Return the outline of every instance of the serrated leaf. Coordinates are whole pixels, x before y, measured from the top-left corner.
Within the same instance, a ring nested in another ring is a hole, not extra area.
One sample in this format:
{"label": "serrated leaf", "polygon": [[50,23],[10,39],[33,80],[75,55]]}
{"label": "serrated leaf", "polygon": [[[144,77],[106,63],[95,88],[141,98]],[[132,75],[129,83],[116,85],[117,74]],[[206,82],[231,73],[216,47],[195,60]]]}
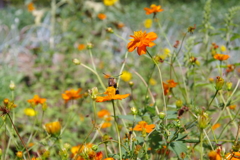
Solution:
{"label": "serrated leaf", "polygon": [[118,117],[122,119],[124,119],[132,121],[136,121],[137,122],[142,121],[142,118],[138,116],[135,117],[135,119],[133,115],[119,115]]}
{"label": "serrated leaf", "polygon": [[187,151],[187,147],[186,144],[181,141],[173,141],[175,142],[171,142],[169,145],[169,149],[175,153],[178,157],[180,159],[181,159],[180,155],[181,153],[185,153]]}

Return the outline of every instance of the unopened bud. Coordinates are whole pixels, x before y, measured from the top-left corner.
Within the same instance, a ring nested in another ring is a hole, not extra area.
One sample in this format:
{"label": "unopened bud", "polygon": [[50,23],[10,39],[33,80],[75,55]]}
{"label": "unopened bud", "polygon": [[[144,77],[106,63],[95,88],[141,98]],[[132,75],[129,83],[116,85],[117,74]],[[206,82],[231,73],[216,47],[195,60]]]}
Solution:
{"label": "unopened bud", "polygon": [[114,33],[113,29],[110,27],[109,27],[105,30],[110,33]]}
{"label": "unopened bud", "polygon": [[205,112],[204,112],[199,115],[198,116],[198,124],[201,129],[202,129],[206,128],[210,121],[210,119],[207,113]]}
{"label": "unopened bud", "polygon": [[87,49],[92,49],[93,48],[93,44],[91,43],[87,43]]}
{"label": "unopened bud", "polygon": [[131,88],[134,84],[134,82],[130,81],[129,84],[129,85]]}
{"label": "unopened bud", "polygon": [[99,88],[95,87],[90,90],[88,90],[88,92],[93,100],[95,100],[96,99],[98,94],[100,93],[98,93],[98,89]]}
{"label": "unopened bud", "polygon": [[93,145],[92,148],[93,151],[97,151],[98,149],[98,145]]}
{"label": "unopened bud", "polygon": [[64,148],[68,149],[67,150],[71,148],[71,145],[69,143],[65,143],[64,146]]}
{"label": "unopened bud", "polygon": [[80,65],[82,63],[77,59],[75,58],[72,60],[75,65]]}
{"label": "unopened bud", "polygon": [[232,89],[232,83],[231,82],[227,82],[226,84],[228,92],[229,91]]}
{"label": "unopened bud", "polygon": [[224,84],[224,79],[218,76],[216,78],[216,87],[215,85],[216,90],[221,90]]}
{"label": "unopened bud", "polygon": [[15,85],[13,81],[10,81],[10,85],[9,86],[10,90],[12,90],[12,92],[15,88]]}
{"label": "unopened bud", "polygon": [[166,115],[164,112],[160,112],[159,114],[159,118],[162,119],[164,119]]}
{"label": "unopened bud", "polygon": [[18,151],[16,154],[16,155],[18,158],[22,158],[23,156],[23,152],[22,151]]}
{"label": "unopened bud", "polygon": [[137,109],[134,107],[132,107],[131,110],[133,115],[137,115]]}
{"label": "unopened bud", "polygon": [[177,108],[181,108],[183,106],[183,102],[181,100],[177,100],[175,103],[175,104]]}
{"label": "unopened bud", "polygon": [[45,101],[42,105],[42,110],[45,111],[47,110],[48,106],[46,102]]}

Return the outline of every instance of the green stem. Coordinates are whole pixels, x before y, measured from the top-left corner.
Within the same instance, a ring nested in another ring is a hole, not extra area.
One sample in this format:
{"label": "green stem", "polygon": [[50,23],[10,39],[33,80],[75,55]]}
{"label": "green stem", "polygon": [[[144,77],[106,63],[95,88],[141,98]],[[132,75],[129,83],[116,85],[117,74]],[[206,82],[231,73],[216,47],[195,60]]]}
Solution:
{"label": "green stem", "polygon": [[89,52],[92,64],[94,70],[96,73],[96,69],[95,64],[93,60],[92,51],[93,50],[89,49]]}
{"label": "green stem", "polygon": [[204,154],[203,149],[204,149],[203,146],[203,131],[201,128],[200,135],[200,160],[203,160],[203,152]]}
{"label": "green stem", "polygon": [[112,102],[114,117],[115,125],[118,137],[118,144],[120,156],[120,160],[122,160],[122,156],[121,145],[121,139],[119,130],[117,122],[116,114],[114,100],[112,100]]}
{"label": "green stem", "polygon": [[216,91],[210,103],[208,104],[207,108],[208,110],[211,105],[217,94],[219,90],[216,90]]}

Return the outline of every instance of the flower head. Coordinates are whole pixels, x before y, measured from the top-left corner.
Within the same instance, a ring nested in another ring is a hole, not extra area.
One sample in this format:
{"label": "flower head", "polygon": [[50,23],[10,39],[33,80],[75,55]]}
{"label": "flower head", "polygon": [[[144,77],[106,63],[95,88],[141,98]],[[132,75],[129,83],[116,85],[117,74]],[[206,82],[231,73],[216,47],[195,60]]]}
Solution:
{"label": "flower head", "polygon": [[153,32],[146,33],[146,31],[142,32],[140,29],[140,31],[136,31],[135,30],[134,35],[129,35],[134,39],[130,39],[130,42],[129,42],[127,47],[129,52],[131,52],[135,50],[137,47],[137,51],[139,55],[146,54],[147,50],[146,51],[146,47],[151,47],[155,45],[155,43],[151,42],[157,39],[157,34]]}
{"label": "flower head", "polygon": [[86,160],[84,159],[93,160],[101,160],[103,156],[102,153],[103,152],[95,152],[92,147],[93,147],[93,144],[89,143],[88,144],[75,146],[71,148],[71,153],[72,151],[73,156],[77,156],[74,158],[77,160]]}
{"label": "flower head", "polygon": [[214,57],[214,59],[221,61],[226,60],[230,57],[229,55],[221,54],[215,54]]}
{"label": "flower head", "polygon": [[143,121],[142,121],[138,122],[138,124],[132,129],[135,131],[142,131],[148,133],[152,132],[155,127],[155,125],[153,124],[148,125],[147,122]]}
{"label": "flower head", "polygon": [[42,104],[47,101],[46,100],[45,98],[41,98],[37,95],[34,95],[33,99],[30,99],[26,102],[30,102],[28,103],[35,105]]}
{"label": "flower head", "polygon": [[104,5],[109,6],[111,6],[115,4],[118,0],[103,0]]}
{"label": "flower head", "polygon": [[61,125],[59,121],[54,121],[56,122],[52,122],[45,124],[45,128],[48,134],[55,136],[55,135],[59,135],[61,130]]}
{"label": "flower head", "polygon": [[170,91],[170,89],[176,87],[178,83],[177,83],[173,81],[175,80],[171,79],[166,82],[168,83],[163,82],[164,95],[167,95]]}
{"label": "flower head", "polygon": [[96,98],[96,102],[101,102],[113,100],[121,100],[128,97],[130,94],[123,94],[125,95],[116,94],[116,88],[112,87],[108,87],[104,93],[105,94],[108,96],[102,96],[104,97],[99,96]]}
{"label": "flower head", "polygon": [[24,111],[25,115],[32,117],[36,115],[37,114],[35,110],[32,108],[26,108]]}
{"label": "flower head", "polygon": [[112,124],[110,122],[112,119],[111,115],[110,117],[110,112],[108,110],[104,109],[98,112],[98,116],[99,118],[103,118],[104,120],[105,121],[101,124],[101,128],[106,128],[111,126]]}
{"label": "flower head", "polygon": [[208,156],[210,160],[221,160],[222,158],[220,154],[220,150],[218,148],[216,151],[214,150],[208,153]]}
{"label": "flower head", "polygon": [[66,103],[70,100],[82,98],[82,94],[78,94],[80,93],[82,89],[80,88],[77,90],[75,90],[73,89],[65,91],[66,92],[62,94],[62,98],[65,100],[65,104]]}
{"label": "flower head", "polygon": [[217,123],[212,126],[212,130],[215,130],[221,126],[221,124],[219,123]]}
{"label": "flower head", "polygon": [[152,19],[146,19],[144,22],[145,29],[146,28],[151,28],[152,24]]}
{"label": "flower head", "polygon": [[28,2],[27,8],[28,6],[28,11],[31,12],[34,10],[35,10],[34,4],[31,2],[29,4]]}
{"label": "flower head", "polygon": [[77,46],[78,50],[84,50],[86,47],[86,45],[84,44],[80,44]]}
{"label": "flower head", "polygon": [[123,71],[121,77],[122,80],[126,82],[130,81],[132,77],[132,74],[131,73],[127,71]]}
{"label": "flower head", "polygon": [[161,12],[164,10],[160,8],[162,7],[159,5],[158,6],[154,4],[153,4],[149,7],[151,8],[144,8],[144,10],[145,10],[147,15],[154,13],[155,15],[157,12]]}
{"label": "flower head", "polygon": [[100,20],[103,20],[107,18],[107,16],[105,14],[101,13],[100,13],[97,15]]}

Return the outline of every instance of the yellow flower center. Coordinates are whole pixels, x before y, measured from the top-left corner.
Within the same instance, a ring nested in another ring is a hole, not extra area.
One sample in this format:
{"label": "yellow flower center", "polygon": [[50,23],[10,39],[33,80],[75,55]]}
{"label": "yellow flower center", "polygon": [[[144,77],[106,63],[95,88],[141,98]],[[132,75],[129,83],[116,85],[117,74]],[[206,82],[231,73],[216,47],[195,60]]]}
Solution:
{"label": "yellow flower center", "polygon": [[116,89],[113,87],[108,87],[105,93],[106,94],[111,98],[111,97],[115,96],[116,92]]}
{"label": "yellow flower center", "polygon": [[140,41],[142,37],[146,34],[146,32],[142,32],[141,30],[139,31],[134,31],[134,39]]}

